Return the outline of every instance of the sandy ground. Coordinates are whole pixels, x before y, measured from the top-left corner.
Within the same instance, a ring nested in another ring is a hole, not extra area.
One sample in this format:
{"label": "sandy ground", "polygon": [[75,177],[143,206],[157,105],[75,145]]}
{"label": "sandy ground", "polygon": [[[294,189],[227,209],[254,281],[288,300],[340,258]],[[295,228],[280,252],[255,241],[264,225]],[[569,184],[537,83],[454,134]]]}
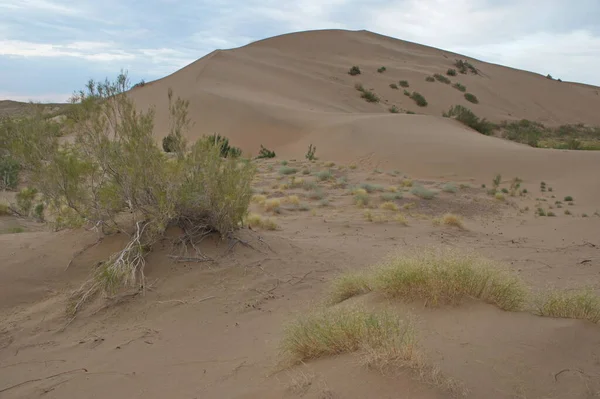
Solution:
{"label": "sandy ground", "polygon": [[[89,307],[73,321],[65,316],[67,294],[85,279],[94,265],[119,248],[124,238],[115,235],[90,248],[97,238],[92,231],[49,232],[42,225],[2,216],[0,224],[0,398],[357,398],[448,398],[449,392],[420,382],[408,371],[385,375],[361,366],[353,355],[346,355],[307,363],[291,369],[281,370],[278,346],[287,321],[323,302],[331,279],[345,271],[366,268],[392,252],[416,246],[443,245],[472,250],[505,263],[535,291],[551,286],[567,289],[589,287],[600,295],[600,188],[597,177],[600,153],[535,149],[478,134],[438,115],[462,98],[459,92],[440,83],[426,83],[424,76],[449,69],[456,55],[363,32],[327,31],[283,36],[233,50],[216,52],[169,77],[133,91],[138,103],[157,105],[157,139],[163,137],[167,86],[191,101],[195,137],[217,131],[248,151],[257,151],[260,143],[278,151],[276,160],[260,161],[255,191],[283,201],[279,213],[267,212],[260,204],[252,203],[252,211],[273,218],[280,227],[274,231],[242,229],[239,236],[252,247],[206,239],[200,246],[212,262],[177,263],[167,256],[173,251],[168,238],[149,256],[146,273],[150,286],[145,294],[131,294]],[[371,294],[356,299],[366,306],[384,306],[416,317],[419,344],[430,363],[465,386],[471,398],[600,398],[600,326],[581,320],[542,318],[527,312],[505,312],[475,301],[432,309],[417,303],[385,303]],[[582,122],[600,124],[598,88],[550,81],[538,75],[474,61],[483,75],[457,77],[482,100],[475,113],[496,120],[516,116],[552,123]],[[362,182],[397,187],[404,197],[395,201],[400,211],[379,210],[380,193],[371,193],[371,211],[381,222],[366,221],[365,210],[355,205],[349,188]],[[421,115],[388,115],[385,104],[369,105],[358,97],[346,69],[358,63],[364,71],[359,80],[399,107],[425,113]],[[521,177],[528,194],[499,201],[487,195],[485,188],[499,172],[506,188],[513,177]],[[427,109],[417,109],[400,93],[383,92],[391,82],[405,78],[431,102]],[[283,158],[299,170],[295,178],[318,184],[326,198],[313,200],[305,189],[288,187],[291,179],[278,174]],[[403,183],[407,178],[441,192],[433,200],[416,198]],[[435,225],[431,221],[449,211],[462,217],[466,229]],[[330,168],[336,178],[347,177],[347,188],[336,184],[336,179],[320,183],[313,173]],[[309,142],[317,145],[318,162],[303,161]],[[463,185],[455,194],[440,191],[446,182]],[[284,200],[296,194],[306,212]],[[538,207],[556,213],[556,217],[536,217]],[[393,221],[399,212],[408,219],[408,227]],[[383,64],[389,69],[383,76],[374,70]],[[541,193],[541,181],[553,189]],[[573,206],[562,200],[573,195]]]}

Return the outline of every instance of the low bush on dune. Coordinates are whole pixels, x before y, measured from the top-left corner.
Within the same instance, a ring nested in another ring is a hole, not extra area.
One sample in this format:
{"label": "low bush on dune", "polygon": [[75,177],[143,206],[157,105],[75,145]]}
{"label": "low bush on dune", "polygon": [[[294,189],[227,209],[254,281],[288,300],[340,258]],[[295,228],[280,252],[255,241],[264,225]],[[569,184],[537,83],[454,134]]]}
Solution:
{"label": "low bush on dune", "polygon": [[348,72],[351,76],[355,76],[361,74],[361,71],[359,67],[357,66],[352,66]]}
{"label": "low bush on dune", "polygon": [[167,92],[170,121],[169,136],[173,137],[172,156],[164,153],[153,138],[154,110],[138,111],[130,98],[124,94],[129,88],[127,76],[123,73],[113,82],[90,82],[87,88],[74,96],[72,114],[75,138],[72,143],[60,144],[53,132],[42,130],[16,132],[18,145],[12,147],[12,154],[27,171],[30,184],[39,191],[55,229],[90,225],[104,233],[123,232],[131,239],[125,247],[110,256],[94,269],[93,276],[74,293],[70,312],[75,313],[88,301],[101,292],[111,295],[124,287],[146,288],[144,273],[145,258],[154,245],[161,240],[169,226],[178,226],[186,233],[180,242],[191,242],[202,236],[213,232],[224,238],[232,238],[247,214],[252,193],[251,184],[256,169],[250,163],[240,161],[219,135],[207,136],[188,147],[183,137],[189,127],[188,102],[174,97],[171,90]]}
{"label": "low bush on dune", "polygon": [[473,73],[474,74],[478,74],[479,72],[474,66],[467,61],[465,60],[459,60],[457,59],[454,64],[460,73],[465,74],[469,72]]}
{"label": "low bush on dune", "polygon": [[398,85],[394,83],[391,83],[389,86],[390,88],[398,90],[396,89],[398,89]]}
{"label": "low bush on dune", "polygon": [[365,99],[368,102],[374,103],[378,103],[380,100],[378,96],[373,92],[369,90],[363,90],[361,93],[361,98]]}
{"label": "low bush on dune", "polygon": [[424,96],[417,92],[413,92],[410,97],[418,106],[423,107],[427,106],[428,104]]}
{"label": "low bush on dune", "polygon": [[259,155],[258,153],[257,159],[264,159],[275,158],[276,155],[275,152],[266,148],[262,145],[260,147]]}
{"label": "low bush on dune", "polygon": [[454,69],[448,69],[446,74],[450,76],[456,76],[457,74],[456,70]]}
{"label": "low bush on dune", "polygon": [[432,76],[428,76],[424,79],[428,82],[435,82],[435,78]]}
{"label": "low bush on dune", "polygon": [[399,81],[399,85],[404,88],[408,88],[409,86],[409,85],[408,81],[404,80],[400,80],[402,81]]}
{"label": "low bush on dune", "polygon": [[14,159],[7,154],[3,154],[0,147],[0,190],[12,190],[16,189],[19,182],[19,176],[21,168],[20,164]]}
{"label": "low bush on dune", "polygon": [[451,83],[450,79],[449,79],[445,76],[441,74],[434,74],[434,78],[440,82],[447,84],[449,84]]}
{"label": "low bush on dune", "polygon": [[284,166],[282,166],[279,170],[279,174],[284,175],[289,175],[297,173],[297,169],[292,167]]}
{"label": "low bush on dune", "polygon": [[575,291],[569,291],[553,290],[548,292],[540,293],[534,301],[536,308],[535,313],[541,316],[582,319],[588,320],[594,323],[600,323],[600,296],[594,294],[591,290]]}
{"label": "low bush on dune", "polygon": [[391,113],[398,113],[400,112],[398,108],[394,105],[393,105],[387,110]]}
{"label": "low bush on dune", "polygon": [[456,105],[450,108],[451,109],[442,116],[447,117],[451,117],[481,133],[487,135],[491,135],[496,127],[494,124],[486,120],[485,118],[481,119],[474,114],[471,110],[463,106],[459,105]]}
{"label": "low bush on dune", "polygon": [[452,87],[457,89],[458,90],[462,92],[466,92],[466,87],[463,85],[457,82],[458,83],[453,84]]}
{"label": "low bush on dune", "polygon": [[383,66],[377,69],[378,74],[379,73],[383,73],[387,70],[385,66]]}
{"label": "low bush on dune", "polygon": [[476,104],[480,103],[479,102],[476,96],[471,93],[465,93],[464,96],[466,100],[472,103]]}
{"label": "low bush on dune", "polygon": [[418,186],[413,187],[411,191],[412,194],[422,199],[430,200],[434,198],[437,194],[437,192],[420,185],[416,185]]}

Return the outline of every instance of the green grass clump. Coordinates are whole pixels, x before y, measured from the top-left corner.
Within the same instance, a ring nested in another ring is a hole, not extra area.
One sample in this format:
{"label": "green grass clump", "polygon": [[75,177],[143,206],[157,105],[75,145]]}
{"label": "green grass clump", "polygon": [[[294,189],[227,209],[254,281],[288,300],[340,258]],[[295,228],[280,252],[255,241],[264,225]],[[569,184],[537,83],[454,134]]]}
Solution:
{"label": "green grass clump", "polygon": [[409,85],[408,81],[404,80],[400,80],[402,81],[399,81],[399,85],[404,88],[408,88],[409,86]]}
{"label": "green grass clump", "polygon": [[316,177],[317,177],[319,181],[323,181],[330,180],[333,176],[331,170],[324,170],[316,173]]}
{"label": "green grass clump", "polygon": [[542,316],[581,319],[589,320],[593,323],[600,323],[600,297],[589,290],[577,291],[566,291],[554,290],[539,294],[535,300],[536,314]]}
{"label": "green grass clump", "polygon": [[284,166],[282,166],[279,170],[279,174],[284,175],[289,175],[297,173],[297,169],[292,167]]}
{"label": "green grass clump", "polygon": [[325,191],[320,188],[317,188],[317,189],[310,191],[308,195],[309,198],[315,200],[322,200],[324,199],[326,195]]}
{"label": "green grass clump", "polygon": [[361,98],[365,99],[368,102],[374,103],[378,103],[380,100],[378,96],[373,92],[368,90],[365,90],[361,92]]}
{"label": "green grass clump", "polygon": [[365,183],[361,183],[359,186],[360,188],[365,190],[367,193],[371,193],[377,191],[384,191],[385,189],[385,187],[381,185],[375,184]]}
{"label": "green grass clump", "polygon": [[390,88],[398,90],[396,89],[398,89],[398,85],[394,83],[391,83],[389,86]]}
{"label": "green grass clump", "polygon": [[377,357],[384,356],[390,360],[411,360],[413,356],[414,341],[413,328],[406,320],[387,312],[370,312],[360,309],[339,307],[315,312],[301,317],[286,327],[281,345],[281,349],[284,356],[291,365],[322,357],[362,351],[367,355],[377,354]]}
{"label": "green grass clump", "polygon": [[348,72],[351,76],[355,76],[361,74],[361,71],[359,67],[357,66],[352,66]]}
{"label": "green grass clump", "polygon": [[9,204],[4,202],[0,202],[0,216],[10,215],[10,209]]}
{"label": "green grass clump", "polygon": [[411,94],[408,90],[404,90],[403,94],[406,96],[410,96]]}
{"label": "green grass clump", "polygon": [[412,99],[413,99],[418,106],[423,107],[427,106],[428,104],[424,96],[417,92],[413,92],[410,97]]}
{"label": "green grass clump", "polygon": [[474,66],[467,61],[465,60],[456,60],[454,65],[455,65],[459,72],[463,74],[467,74],[469,71],[474,74],[478,74],[479,72]]}
{"label": "green grass clump", "polygon": [[461,252],[450,249],[430,249],[402,256],[393,257],[383,263],[375,269],[371,286],[374,291],[383,293],[387,297],[400,298],[408,300],[424,300],[428,306],[435,306],[439,304],[459,304],[464,298],[472,297],[495,305],[504,310],[514,311],[522,308],[527,297],[527,289],[520,279],[507,271],[494,262],[471,253]]}
{"label": "green grass clump", "polygon": [[450,193],[455,193],[459,190],[458,189],[454,183],[447,183],[442,187],[442,191]]}
{"label": "green grass clump", "polygon": [[391,113],[398,113],[400,112],[398,108],[394,105],[393,105],[387,110]]}
{"label": "green grass clump", "polygon": [[456,70],[454,69],[448,69],[446,73],[447,75],[452,76],[456,76],[457,74]]}
{"label": "green grass clump", "polygon": [[566,196],[565,198],[564,196],[564,201],[566,202],[570,202],[574,201],[572,196]]}
{"label": "green grass clump", "polygon": [[435,78],[432,76],[428,76],[424,79],[428,82],[435,82]]}
{"label": "green grass clump", "polygon": [[349,298],[371,292],[369,276],[365,273],[357,272],[359,273],[346,273],[333,280],[329,294],[329,303],[336,304],[344,301]]}
{"label": "green grass clump", "polygon": [[420,185],[416,185],[416,186],[412,188],[411,193],[416,196],[422,199],[430,200],[434,198],[437,194],[437,192],[426,188],[425,187]]}
{"label": "green grass clump", "polygon": [[441,74],[437,73],[438,74],[434,74],[434,78],[440,82],[447,84],[449,84],[451,83],[450,79],[449,79],[445,76]]}
{"label": "green grass clump", "polygon": [[474,114],[471,110],[463,106],[459,105],[454,105],[447,113],[443,113],[445,117],[451,117],[485,135],[491,135],[496,126],[492,123],[486,120],[485,118],[481,119]]}
{"label": "green grass clump", "polygon": [[386,67],[384,66],[383,66],[377,69],[377,71],[378,73],[382,73],[386,71]]}
{"label": "green grass clump", "polygon": [[392,192],[388,192],[390,193],[384,193],[381,195],[381,199],[386,202],[393,201],[397,200],[402,199],[402,193]]}
{"label": "green grass clump", "polygon": [[359,189],[354,191],[354,202],[357,206],[362,207],[368,205],[370,201],[370,198],[366,190],[362,189]]}
{"label": "green grass clump", "polygon": [[476,104],[480,103],[479,102],[476,96],[471,93],[465,93],[464,96],[466,100],[472,103]]}
{"label": "green grass clump", "polygon": [[466,86],[463,85],[457,82],[458,83],[453,84],[452,87],[462,92],[466,92]]}

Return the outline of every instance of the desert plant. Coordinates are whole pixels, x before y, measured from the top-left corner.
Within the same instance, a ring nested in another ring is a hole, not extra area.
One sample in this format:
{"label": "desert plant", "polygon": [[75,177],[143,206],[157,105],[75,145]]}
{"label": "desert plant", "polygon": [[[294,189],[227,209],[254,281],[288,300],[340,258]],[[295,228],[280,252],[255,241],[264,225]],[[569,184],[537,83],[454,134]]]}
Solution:
{"label": "desert plant", "polygon": [[332,170],[324,170],[316,173],[316,176],[319,181],[324,181],[332,179],[333,175],[331,171]]}
{"label": "desert plant", "polygon": [[466,87],[463,85],[457,82],[458,83],[453,84],[452,87],[457,89],[458,90],[462,92],[466,92]]}
{"label": "desert plant", "polygon": [[2,155],[2,150],[0,147],[0,190],[12,190],[16,189],[19,182],[19,177],[21,166],[17,161],[7,154]]}
{"label": "desert plant", "polygon": [[309,175],[311,173],[310,170],[305,168],[305,169],[302,170],[302,174],[305,175]]}
{"label": "desert plant", "polygon": [[399,80],[399,85],[404,88],[408,88],[409,86],[409,82],[405,80],[401,80],[400,82]]}
{"label": "desert plant", "polygon": [[503,124],[502,126],[504,130],[504,137],[510,140],[529,145],[537,148],[546,128],[540,123],[522,119],[522,120]]}
{"label": "desert plant", "polygon": [[385,190],[384,186],[376,184],[365,183],[361,183],[359,186],[360,188],[365,190],[366,192],[371,193],[377,191],[383,191]]}
{"label": "desert plant", "polygon": [[536,308],[536,314],[543,316],[568,318],[589,320],[593,323],[600,323],[600,297],[589,290],[564,291],[558,290],[552,290],[538,294],[534,301]]}
{"label": "desert plant", "polygon": [[474,74],[478,74],[478,70],[471,64],[468,61],[464,60],[456,60],[454,65],[455,65],[459,72],[463,74],[467,74],[469,71]]}
{"label": "desert plant", "polygon": [[314,146],[311,144],[310,144],[306,154],[305,157],[307,160],[312,161],[316,160],[317,159],[315,155],[316,151],[316,146]]}
{"label": "desert plant", "polygon": [[454,69],[448,69],[446,73],[447,75],[452,76],[456,76],[457,74],[456,70]]}
{"label": "desert plant", "polygon": [[255,213],[251,213],[246,217],[245,222],[248,226],[256,228],[260,228],[266,230],[277,230],[278,226],[274,219],[268,218],[264,218],[260,215]]}
{"label": "desert plant", "polygon": [[355,296],[367,293],[372,289],[369,287],[370,279],[367,273],[361,272],[348,272],[350,273],[345,273],[334,279],[329,290],[329,304],[336,304]]}
{"label": "desert plant", "polygon": [[463,222],[460,216],[451,213],[447,213],[442,216],[441,221],[440,219],[441,224],[449,226],[456,227],[462,229],[464,228]]}
{"label": "desert plant", "polygon": [[474,114],[471,110],[463,106],[459,105],[454,105],[447,113],[443,113],[445,117],[451,117],[466,125],[479,132],[483,134],[488,135],[492,134],[493,130],[495,129],[495,125],[485,119],[481,119]]}
{"label": "desert plant", "polygon": [[565,196],[564,199],[565,202],[570,202],[574,201],[573,197],[571,196]]}
{"label": "desert plant", "polygon": [[392,211],[398,211],[399,209],[397,205],[393,202],[389,201],[386,201],[380,205],[380,209]]}
{"label": "desert plant", "polygon": [[394,105],[393,105],[387,110],[391,113],[399,113],[399,109]]}
{"label": "desert plant", "polygon": [[405,96],[410,96],[411,94],[408,90],[404,90],[403,93]]}
{"label": "desert plant", "polygon": [[386,67],[385,66],[381,66],[381,67],[377,69],[377,71],[378,73],[382,73],[386,71]]}
{"label": "desert plant", "polygon": [[257,159],[262,159],[275,158],[276,155],[275,152],[266,148],[261,144],[259,153],[257,157]]}
{"label": "desert plant", "polygon": [[0,202],[0,216],[4,216],[12,214],[11,213],[10,206],[7,202],[1,201]]}
{"label": "desert plant", "polygon": [[35,188],[26,187],[19,191],[16,196],[17,206],[21,214],[28,217],[31,212],[35,199],[39,191]]}
{"label": "desert plant", "polygon": [[354,191],[354,201],[356,205],[362,207],[368,205],[370,199],[368,194],[366,190],[362,189],[358,189]]}
{"label": "desert plant", "polygon": [[351,76],[355,76],[361,74],[361,71],[359,67],[357,66],[352,66],[348,72]]}
{"label": "desert plant", "polygon": [[378,96],[373,92],[369,90],[365,90],[361,92],[361,98],[365,99],[368,102],[374,103],[378,103],[380,100]]}
{"label": "desert plant", "polygon": [[423,107],[427,106],[428,104],[425,98],[421,94],[417,92],[413,92],[410,97],[412,99],[413,99],[418,106]]}
{"label": "desert plant", "polygon": [[[510,195],[514,197],[519,190],[522,182],[522,179],[516,177],[511,181],[510,190]],[[526,193],[526,192],[524,189],[523,191]]]}
{"label": "desert plant", "polygon": [[365,91],[364,86],[360,83],[356,83],[354,87],[355,87],[356,90],[360,92],[364,92]]}
{"label": "desert plant", "polygon": [[279,174],[284,175],[289,175],[297,173],[297,169],[292,167],[284,166],[282,166],[279,170]]}
{"label": "desert plant", "polygon": [[384,193],[381,195],[381,199],[386,202],[393,201],[397,200],[402,199],[402,193],[392,192],[387,192],[389,193]]}
{"label": "desert plant", "polygon": [[494,195],[495,199],[499,201],[505,201],[505,197],[504,194],[500,193],[501,192],[496,192]]}
{"label": "desert plant", "polygon": [[480,103],[479,102],[476,96],[471,93],[465,93],[464,96],[466,100],[472,103],[476,104]]}
{"label": "desert plant", "polygon": [[428,76],[424,79],[428,82],[435,82],[435,78],[432,76]]}
{"label": "desert plant", "polygon": [[546,216],[546,212],[543,208],[539,207],[536,212],[538,216]]}
{"label": "desert plant", "polygon": [[449,84],[451,83],[450,79],[449,79],[445,76],[441,74],[437,73],[435,75],[434,73],[434,78],[440,82],[447,84]]}
{"label": "desert plant", "polygon": [[412,188],[411,192],[412,194],[422,199],[430,200],[434,198],[437,194],[437,192],[426,188],[424,186],[418,185]]}
{"label": "desert plant", "polygon": [[398,85],[394,83],[391,83],[389,86],[390,88],[398,90],[396,89],[398,89]]}
{"label": "desert plant", "polygon": [[451,182],[444,184],[442,188],[442,191],[449,193],[455,193],[459,190],[458,189],[454,183],[449,183]]}

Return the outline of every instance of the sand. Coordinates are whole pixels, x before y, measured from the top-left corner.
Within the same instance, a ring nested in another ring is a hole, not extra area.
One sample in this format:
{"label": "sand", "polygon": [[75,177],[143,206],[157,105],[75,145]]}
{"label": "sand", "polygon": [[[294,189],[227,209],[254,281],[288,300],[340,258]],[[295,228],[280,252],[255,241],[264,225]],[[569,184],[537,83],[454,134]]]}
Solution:
{"label": "sand", "polygon": [[[250,210],[275,219],[280,229],[272,231],[242,229],[240,236],[254,248],[208,239],[200,247],[214,262],[177,263],[167,256],[172,250],[167,239],[149,256],[146,275],[151,284],[145,295],[134,293],[89,307],[73,321],[64,315],[68,291],[78,286],[98,262],[120,247],[125,237],[111,236],[91,248],[97,237],[93,231],[50,232],[39,224],[0,216],[0,361],[0,398],[346,398],[448,398],[446,390],[420,382],[408,370],[384,375],[361,366],[352,354],[328,358],[281,371],[278,346],[285,326],[296,315],[323,303],[331,280],[344,271],[365,269],[393,251],[439,244],[472,250],[505,263],[534,291],[553,286],[566,289],[588,287],[600,294],[600,232],[598,168],[600,153],[537,149],[482,135],[440,115],[453,104],[468,105],[479,115],[494,121],[523,117],[553,125],[577,122],[600,124],[598,87],[549,80],[542,76],[473,60],[481,74],[454,77],[480,98],[480,105],[469,105],[457,90],[441,83],[425,83],[425,76],[447,70],[458,55],[365,32],[319,31],[279,36],[236,49],[215,52],[172,75],[131,91],[140,107],[157,106],[156,140],[166,135],[166,89],[190,100],[194,127],[189,139],[217,131],[248,152],[257,152],[261,143],[277,152],[277,159],[261,161],[254,187],[274,199],[296,194],[311,210],[302,211],[284,202],[280,214],[272,214],[256,203]],[[473,398],[591,398],[600,396],[600,326],[584,320],[542,318],[527,312],[505,312],[473,300],[432,309],[417,303],[388,302],[370,293],[353,300],[367,307],[384,307],[415,316],[419,344],[431,364],[463,384]],[[347,188],[365,182],[400,187],[406,178],[441,192],[431,201],[415,198],[408,187],[397,204],[409,222],[407,227],[393,221],[395,212],[379,210],[379,193],[372,194],[373,213],[385,219],[383,223],[369,222]],[[309,197],[305,189],[280,187],[290,181],[277,173],[283,158],[300,170],[309,169],[312,174],[296,176],[314,182],[313,172],[328,169],[348,179],[348,187],[335,187],[335,181],[318,183],[327,195],[327,203]],[[485,194],[495,174],[502,174],[505,188],[513,177],[521,177],[528,194],[499,201]],[[431,103],[423,110],[388,84],[404,78]],[[450,211],[463,217],[465,229],[434,225],[431,220]],[[382,96],[383,104],[364,103],[353,86],[358,80]],[[311,163],[302,159],[309,144],[316,144],[319,161]],[[445,182],[465,185],[455,194],[440,191]],[[391,103],[420,115],[388,114]],[[356,63],[364,73],[354,78],[345,72]],[[556,213],[556,217],[535,216],[538,206]],[[574,205],[554,203],[568,195],[575,197]],[[26,232],[15,234],[7,231],[20,225]],[[540,192],[541,180],[553,191]],[[383,75],[375,71],[382,64],[388,68]]]}

